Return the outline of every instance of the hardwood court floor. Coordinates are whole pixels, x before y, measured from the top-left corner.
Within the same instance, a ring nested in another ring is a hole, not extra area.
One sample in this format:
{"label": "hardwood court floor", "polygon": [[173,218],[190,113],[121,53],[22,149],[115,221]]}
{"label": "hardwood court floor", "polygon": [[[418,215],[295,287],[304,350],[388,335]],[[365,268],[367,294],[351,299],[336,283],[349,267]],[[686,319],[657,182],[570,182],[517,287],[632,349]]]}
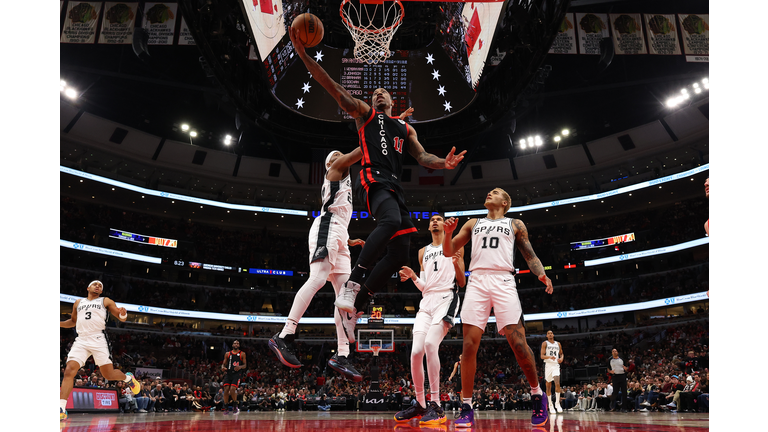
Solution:
{"label": "hardwood court floor", "polygon": [[[401,425],[393,420],[394,412],[304,412],[241,412],[236,415],[226,415],[219,413],[83,414],[70,414],[69,418],[61,423],[61,432],[105,432],[109,431],[130,432],[136,431],[157,432],[227,432],[251,431],[292,432],[318,430],[332,432],[447,432],[468,430],[454,427],[453,421],[454,413],[446,412],[448,418],[445,425],[420,427],[417,419]],[[709,414],[635,413],[595,413],[569,412],[551,415],[544,428],[533,428],[530,422],[530,412],[481,412],[475,414],[476,425],[470,431],[500,431],[593,432],[655,431],[662,432],[703,432],[709,430]]]}

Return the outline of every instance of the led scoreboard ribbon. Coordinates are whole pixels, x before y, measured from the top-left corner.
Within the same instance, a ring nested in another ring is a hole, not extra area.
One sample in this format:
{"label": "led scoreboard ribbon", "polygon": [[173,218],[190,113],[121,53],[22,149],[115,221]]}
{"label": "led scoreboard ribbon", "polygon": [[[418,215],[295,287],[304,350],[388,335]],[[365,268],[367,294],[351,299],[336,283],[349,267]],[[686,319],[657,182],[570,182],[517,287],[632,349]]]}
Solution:
{"label": "led scoreboard ribbon", "polygon": [[632,242],[635,241],[635,233],[630,233],[617,236],[607,238],[583,241],[575,242],[570,243],[572,250],[576,250],[583,249],[604,247],[622,243]]}
{"label": "led scoreboard ribbon", "polygon": [[111,228],[110,227],[109,237],[129,241],[160,246],[176,248],[178,244],[178,240],[155,237],[132,233]]}

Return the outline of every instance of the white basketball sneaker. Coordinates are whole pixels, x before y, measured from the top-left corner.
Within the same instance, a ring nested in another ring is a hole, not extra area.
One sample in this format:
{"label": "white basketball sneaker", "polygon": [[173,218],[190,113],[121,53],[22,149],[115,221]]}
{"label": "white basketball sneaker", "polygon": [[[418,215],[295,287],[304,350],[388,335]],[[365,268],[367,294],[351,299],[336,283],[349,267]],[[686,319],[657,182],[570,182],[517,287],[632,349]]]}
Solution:
{"label": "white basketball sneaker", "polygon": [[354,315],[356,312],[354,304],[357,294],[361,288],[360,284],[350,280],[348,280],[342,287],[340,293],[335,302],[335,306],[339,308],[340,310]]}

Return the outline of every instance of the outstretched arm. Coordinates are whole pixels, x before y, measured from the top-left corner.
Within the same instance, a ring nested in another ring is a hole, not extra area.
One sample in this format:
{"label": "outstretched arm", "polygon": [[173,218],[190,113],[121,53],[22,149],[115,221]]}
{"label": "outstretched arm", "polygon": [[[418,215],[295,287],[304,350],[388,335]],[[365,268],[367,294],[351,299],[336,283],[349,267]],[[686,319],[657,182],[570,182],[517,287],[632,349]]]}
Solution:
{"label": "outstretched arm", "polygon": [[289,35],[296,52],[305,65],[312,76],[337,102],[341,108],[353,117],[357,119],[362,117],[370,111],[370,106],[361,100],[355,98],[343,87],[332,79],[320,65],[305,52],[305,48],[298,35],[298,30],[293,28],[289,28]]}
{"label": "outstretched arm", "polygon": [[477,219],[471,219],[464,224],[458,234],[453,239],[453,234],[459,222],[458,219],[452,217],[444,222],[444,229],[445,235],[443,241],[443,252],[444,256],[452,256],[470,240],[472,225],[473,227]]}
{"label": "outstretched arm", "polygon": [[528,238],[528,233],[525,225],[520,219],[513,219],[513,224],[515,229],[516,243],[519,250],[520,250],[532,273],[536,275],[540,281],[546,285],[546,292],[551,295],[553,291],[553,286],[551,281],[546,275],[543,266],[533,250],[533,249]]}
{"label": "outstretched arm", "polygon": [[73,305],[73,310],[70,319],[64,321],[60,321],[60,328],[72,328],[76,326],[77,316],[77,308],[79,304],[80,300],[77,300]]}
{"label": "outstretched arm", "polygon": [[344,173],[348,170],[350,166],[359,161],[362,157],[362,150],[358,147],[351,152],[338,157],[328,169],[327,177],[329,181],[336,181],[341,180]]}
{"label": "outstretched arm", "polygon": [[[105,297],[104,300],[104,305],[112,315],[120,321],[125,322],[127,318],[127,310],[122,307],[118,307],[114,301],[110,299]],[[126,317],[124,318],[120,316]]]}
{"label": "outstretched arm", "polygon": [[427,152],[420,143],[416,131],[408,125],[409,133],[407,137],[408,145],[408,151],[417,161],[421,165],[431,169],[454,169],[464,157],[466,150],[458,154],[454,154],[456,150],[454,146],[446,157],[447,158],[440,158],[433,154]]}

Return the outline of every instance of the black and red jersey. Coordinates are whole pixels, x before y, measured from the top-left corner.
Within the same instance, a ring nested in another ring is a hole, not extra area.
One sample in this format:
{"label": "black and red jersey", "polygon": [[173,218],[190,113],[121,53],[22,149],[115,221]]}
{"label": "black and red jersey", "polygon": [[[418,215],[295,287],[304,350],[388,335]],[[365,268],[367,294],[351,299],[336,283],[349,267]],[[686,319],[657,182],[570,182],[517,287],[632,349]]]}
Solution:
{"label": "black and red jersey", "polygon": [[239,373],[243,371],[243,368],[235,372],[234,366],[243,366],[242,356],[243,352],[239,350],[236,354],[234,351],[230,351],[227,360],[227,373]]}
{"label": "black and red jersey", "polygon": [[381,181],[388,181],[399,184],[403,163],[403,150],[406,145],[406,140],[411,131],[410,126],[398,117],[391,117],[372,108],[365,123],[358,131],[359,138],[362,154],[361,167],[361,183]]}

